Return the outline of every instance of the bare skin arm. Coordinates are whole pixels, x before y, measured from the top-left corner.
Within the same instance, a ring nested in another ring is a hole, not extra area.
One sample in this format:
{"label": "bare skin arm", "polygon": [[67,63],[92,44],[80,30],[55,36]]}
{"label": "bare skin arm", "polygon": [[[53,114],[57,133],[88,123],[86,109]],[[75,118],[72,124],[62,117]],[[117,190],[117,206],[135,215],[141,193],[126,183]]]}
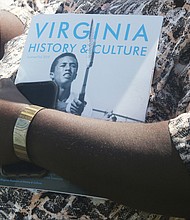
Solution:
{"label": "bare skin arm", "polygon": [[3,57],[4,53],[4,44],[8,42],[11,39],[17,36],[22,34],[24,30],[24,26],[20,20],[17,17],[10,13],[2,10],[0,10],[0,59]]}
{"label": "bare skin arm", "polygon": [[[173,216],[189,216],[190,192],[189,188],[190,184],[190,179],[178,155],[171,142],[167,122],[154,123],[150,124],[136,123],[116,123],[85,118],[49,109],[46,109],[39,112],[34,119],[29,130],[27,144],[31,158],[34,163],[59,174],[78,184],[84,188],[89,190],[91,194],[109,198],[135,208],[161,214]],[[1,163],[9,163],[17,160],[14,154],[12,144],[12,135],[14,124],[20,112],[25,106],[26,101],[9,81],[5,80],[1,80],[0,88],[0,135],[0,159]]]}

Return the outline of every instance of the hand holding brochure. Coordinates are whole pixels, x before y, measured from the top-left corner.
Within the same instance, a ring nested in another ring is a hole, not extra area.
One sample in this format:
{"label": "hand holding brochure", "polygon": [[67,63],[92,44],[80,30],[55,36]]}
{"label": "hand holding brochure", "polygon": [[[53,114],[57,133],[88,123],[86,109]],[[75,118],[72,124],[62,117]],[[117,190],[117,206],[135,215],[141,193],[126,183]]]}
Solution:
{"label": "hand holding brochure", "polygon": [[[15,82],[18,88],[22,89],[23,94],[34,104],[52,108],[69,113],[80,115],[83,117],[89,117],[119,122],[134,122],[138,121],[142,122],[145,120],[146,110],[148,103],[151,84],[155,62],[158,43],[163,18],[159,16],[109,15],[55,14],[57,15],[38,15],[33,17],[24,50],[19,70]],[[36,188],[68,192],[81,193],[81,191],[74,187],[68,187],[70,183],[64,186],[64,179],[60,177],[55,178],[51,173],[50,177],[39,178],[34,180],[19,179],[6,179],[6,177],[1,177],[0,181],[1,185],[6,185]]]}

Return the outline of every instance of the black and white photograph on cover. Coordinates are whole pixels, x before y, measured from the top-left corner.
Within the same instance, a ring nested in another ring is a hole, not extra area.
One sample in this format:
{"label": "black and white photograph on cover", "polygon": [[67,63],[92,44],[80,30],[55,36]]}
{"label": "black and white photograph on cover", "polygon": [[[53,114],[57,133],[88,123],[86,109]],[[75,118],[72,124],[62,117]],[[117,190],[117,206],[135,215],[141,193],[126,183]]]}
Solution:
{"label": "black and white photograph on cover", "polygon": [[[85,100],[85,88],[86,90],[89,69],[89,67],[92,67],[94,55],[92,52],[91,57],[91,64],[86,67],[83,83],[80,94],[79,95],[73,92],[72,91],[72,85],[73,81],[77,79],[78,68],[79,64],[76,55],[70,52],[66,52],[61,54],[54,59],[51,65],[50,72],[50,76],[52,80],[56,85],[58,89],[58,93],[56,98],[56,102],[55,109],[69,113],[77,115],[81,115],[86,107],[87,103]],[[120,118],[125,120],[139,121],[137,119],[131,118],[124,115],[120,115],[111,111],[102,110],[90,107],[92,109],[87,111],[91,113],[85,116],[90,116],[90,118],[93,113],[96,117],[115,122]],[[87,109],[90,109],[89,104]]]}
{"label": "black and white photograph on cover", "polygon": [[81,115],[84,109],[86,104],[87,104],[85,100],[81,100],[75,95],[77,94],[72,93],[72,85],[73,81],[77,78],[78,66],[78,61],[76,56],[72,53],[62,53],[62,54],[55,58],[52,64],[51,63],[50,76],[53,81],[54,81],[58,88],[58,92],[57,97],[56,104],[55,108],[58,110],[70,113],[77,115]]}

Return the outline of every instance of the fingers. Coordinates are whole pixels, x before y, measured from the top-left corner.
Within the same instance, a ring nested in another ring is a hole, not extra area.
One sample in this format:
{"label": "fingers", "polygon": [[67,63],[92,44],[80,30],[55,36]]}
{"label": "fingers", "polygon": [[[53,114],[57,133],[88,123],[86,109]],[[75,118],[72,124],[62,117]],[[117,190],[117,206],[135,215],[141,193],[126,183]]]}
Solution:
{"label": "fingers", "polygon": [[0,99],[14,102],[30,104],[30,103],[19,91],[15,85],[10,78],[2,78],[4,79],[0,79]]}
{"label": "fingers", "polygon": [[12,86],[13,83],[11,79],[9,78],[4,78],[0,79],[0,89],[2,89],[4,87],[8,86]]}
{"label": "fingers", "polygon": [[72,114],[79,115],[81,115],[83,111],[86,104],[86,102],[81,102],[80,100],[76,99],[75,98],[71,104],[70,111]]}

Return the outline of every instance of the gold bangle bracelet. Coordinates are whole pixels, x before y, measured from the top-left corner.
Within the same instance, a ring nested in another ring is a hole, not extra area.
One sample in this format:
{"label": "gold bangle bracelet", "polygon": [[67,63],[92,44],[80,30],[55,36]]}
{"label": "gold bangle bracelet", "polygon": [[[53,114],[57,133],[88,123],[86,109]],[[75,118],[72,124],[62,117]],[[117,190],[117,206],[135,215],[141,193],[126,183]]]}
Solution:
{"label": "gold bangle bracelet", "polygon": [[37,113],[45,107],[42,107],[34,105],[29,105],[21,112],[15,124],[13,134],[13,145],[16,156],[20,159],[23,160],[30,162],[31,162],[27,150],[27,146],[26,142],[28,130],[31,123],[31,122]]}

